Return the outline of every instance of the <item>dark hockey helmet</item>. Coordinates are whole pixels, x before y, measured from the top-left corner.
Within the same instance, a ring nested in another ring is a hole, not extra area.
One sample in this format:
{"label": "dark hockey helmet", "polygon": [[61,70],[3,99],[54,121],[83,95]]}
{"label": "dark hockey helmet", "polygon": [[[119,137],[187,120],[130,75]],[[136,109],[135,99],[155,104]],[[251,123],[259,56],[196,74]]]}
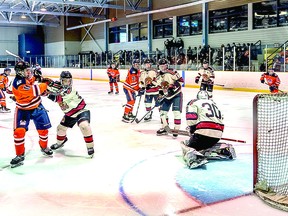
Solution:
{"label": "dark hockey helmet", "polygon": [[68,71],[62,71],[60,75],[60,82],[63,88],[66,90],[70,88],[72,88],[72,74]]}
{"label": "dark hockey helmet", "polygon": [[16,63],[14,69],[16,73],[16,75],[20,76],[21,77],[25,78],[25,72],[24,70],[28,68],[30,68],[30,64],[28,62],[20,61]]}
{"label": "dark hockey helmet", "polygon": [[209,99],[209,95],[207,91],[204,90],[200,90],[197,94],[197,99],[201,100],[202,99],[207,99],[205,100]]}
{"label": "dark hockey helmet", "polygon": [[4,74],[7,76],[9,76],[11,72],[11,69],[9,68],[5,68],[4,70]]}
{"label": "dark hockey helmet", "polygon": [[153,64],[153,61],[150,59],[148,58],[144,60],[143,64]]}
{"label": "dark hockey helmet", "polygon": [[158,64],[161,65],[168,65],[169,63],[167,59],[163,58],[161,59],[159,59]]}
{"label": "dark hockey helmet", "polygon": [[138,59],[134,59],[132,62],[133,66],[135,64],[140,64],[140,60]]}

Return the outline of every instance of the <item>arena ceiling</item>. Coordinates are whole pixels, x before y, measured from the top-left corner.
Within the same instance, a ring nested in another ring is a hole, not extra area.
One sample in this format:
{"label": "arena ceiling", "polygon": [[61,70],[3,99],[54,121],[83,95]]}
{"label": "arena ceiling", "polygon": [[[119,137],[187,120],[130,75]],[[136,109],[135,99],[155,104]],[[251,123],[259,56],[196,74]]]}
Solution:
{"label": "arena ceiling", "polygon": [[118,0],[0,0],[0,24],[33,25],[38,25],[56,27],[60,25],[60,16],[84,17],[101,20],[108,18],[104,14],[104,9],[113,9],[140,12],[147,11],[148,7],[143,8],[138,6],[144,1],[147,2],[147,0],[123,0],[121,6]]}

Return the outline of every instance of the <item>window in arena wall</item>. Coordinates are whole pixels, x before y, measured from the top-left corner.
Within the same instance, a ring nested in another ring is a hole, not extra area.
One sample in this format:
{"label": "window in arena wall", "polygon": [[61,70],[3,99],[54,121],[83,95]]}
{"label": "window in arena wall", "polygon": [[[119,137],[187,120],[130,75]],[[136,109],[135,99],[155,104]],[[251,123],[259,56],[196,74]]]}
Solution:
{"label": "window in arena wall", "polygon": [[109,43],[115,43],[126,42],[126,25],[124,25],[122,26],[110,28],[109,29]]}
{"label": "window in arena wall", "polygon": [[145,23],[141,23],[133,24],[129,25],[129,30],[128,28],[129,36],[129,41],[136,41],[143,40],[147,40],[148,36],[148,27],[147,22],[143,22]]}
{"label": "window in arena wall", "polygon": [[202,34],[202,15],[201,13],[197,13],[197,14],[181,16],[177,17],[177,36],[185,36]]}
{"label": "window in arena wall", "polygon": [[153,23],[153,37],[154,39],[161,38],[168,38],[173,36],[173,18],[171,17],[172,18],[167,18],[158,20],[154,20]]}
{"label": "window in arena wall", "polygon": [[278,1],[275,0],[271,1],[266,1],[258,3],[254,3],[253,6],[253,28],[255,29],[259,29],[268,28],[277,27],[277,2]]}
{"label": "window in arena wall", "polygon": [[248,5],[242,5],[244,6],[240,6],[218,10],[210,11],[209,14],[209,27],[210,33],[215,33],[233,31],[239,31],[248,30]]}
{"label": "window in arena wall", "polygon": [[279,18],[279,26],[287,26],[288,24],[288,0],[279,0],[279,12],[278,10]]}

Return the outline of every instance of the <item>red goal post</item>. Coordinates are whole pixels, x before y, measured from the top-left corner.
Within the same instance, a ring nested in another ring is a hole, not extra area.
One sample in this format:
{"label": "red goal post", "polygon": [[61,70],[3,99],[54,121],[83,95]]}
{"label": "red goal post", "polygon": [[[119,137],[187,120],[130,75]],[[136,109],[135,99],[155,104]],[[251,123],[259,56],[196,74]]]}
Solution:
{"label": "red goal post", "polygon": [[288,211],[288,94],[259,94],[254,97],[253,104],[253,177],[254,193],[267,203],[272,206],[283,210]]}

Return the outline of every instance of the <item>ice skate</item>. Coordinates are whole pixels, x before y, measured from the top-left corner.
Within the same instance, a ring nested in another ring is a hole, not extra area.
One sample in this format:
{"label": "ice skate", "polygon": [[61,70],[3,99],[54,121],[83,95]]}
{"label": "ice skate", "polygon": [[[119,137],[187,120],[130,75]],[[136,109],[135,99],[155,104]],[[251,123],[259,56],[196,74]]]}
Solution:
{"label": "ice skate", "polygon": [[92,147],[88,148],[87,147],[87,151],[90,158],[93,158],[94,154],[94,148]]}
{"label": "ice skate", "polygon": [[119,91],[116,91],[115,94],[118,95],[119,93]]}
{"label": "ice skate", "polygon": [[131,111],[128,115],[128,117],[130,120],[134,120],[136,118],[135,114],[134,116],[132,112]]}
{"label": "ice skate", "polygon": [[157,136],[167,135],[169,133],[163,128],[161,128],[156,132]]}
{"label": "ice skate", "polygon": [[109,91],[108,94],[113,94],[113,91]]}
{"label": "ice skate", "polygon": [[131,120],[128,115],[124,114],[122,118],[122,121],[126,123],[131,123]]}
{"label": "ice skate", "polygon": [[152,110],[144,119],[144,121],[151,121],[152,120],[152,116],[153,112]]}
{"label": "ice skate", "polygon": [[17,156],[16,157],[12,159],[10,163],[12,169],[13,168],[20,166],[24,164],[24,162],[23,162],[25,158],[24,155],[25,154]]}
{"label": "ice skate", "polygon": [[11,109],[10,109],[6,107],[2,106],[0,109],[0,113],[11,113]]}
{"label": "ice skate", "polygon": [[53,151],[48,147],[46,148],[41,148],[41,152],[42,152],[44,156],[53,157]]}
{"label": "ice skate", "polygon": [[50,146],[50,147],[52,150],[56,150],[63,147],[66,142],[67,142],[68,138],[66,137],[64,141],[63,140],[62,144],[57,144],[57,143]]}

